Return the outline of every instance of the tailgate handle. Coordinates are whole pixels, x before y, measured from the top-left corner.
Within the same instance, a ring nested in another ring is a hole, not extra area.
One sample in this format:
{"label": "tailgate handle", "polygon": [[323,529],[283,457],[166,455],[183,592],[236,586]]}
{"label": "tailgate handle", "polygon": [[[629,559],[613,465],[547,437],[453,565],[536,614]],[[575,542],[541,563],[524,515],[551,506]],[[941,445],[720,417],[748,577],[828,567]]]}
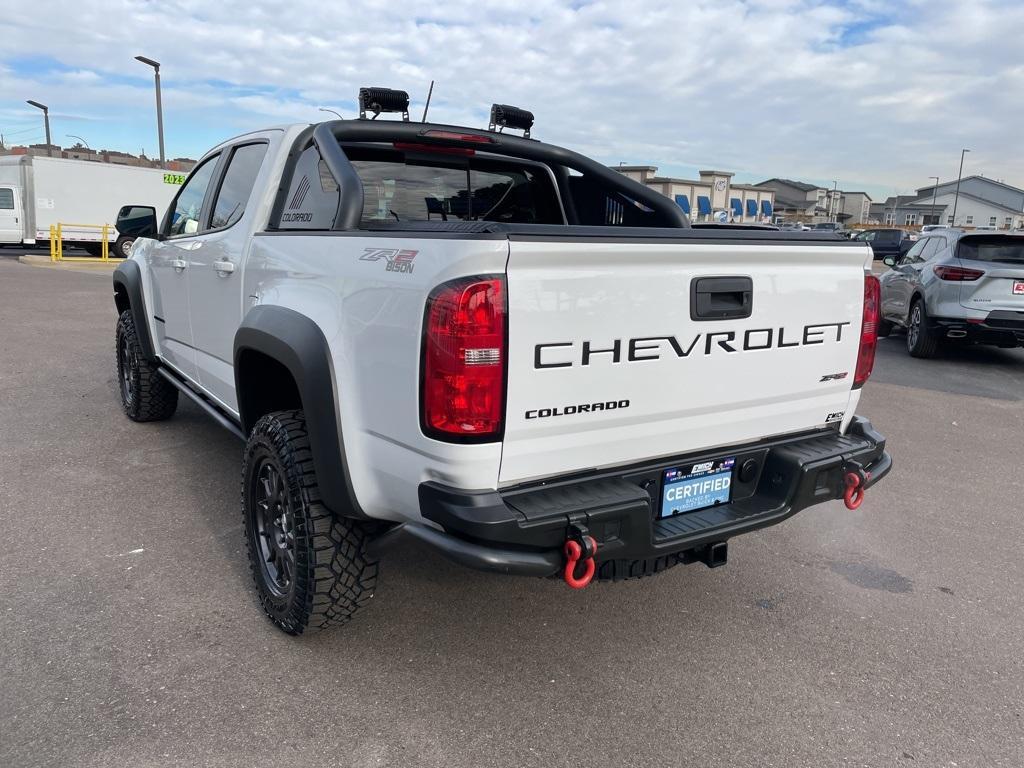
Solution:
{"label": "tailgate handle", "polygon": [[752,313],[752,297],[753,293],[752,278],[746,277],[722,276],[724,277],[700,277],[692,279],[690,294],[690,315],[692,320],[720,320],[749,318]]}

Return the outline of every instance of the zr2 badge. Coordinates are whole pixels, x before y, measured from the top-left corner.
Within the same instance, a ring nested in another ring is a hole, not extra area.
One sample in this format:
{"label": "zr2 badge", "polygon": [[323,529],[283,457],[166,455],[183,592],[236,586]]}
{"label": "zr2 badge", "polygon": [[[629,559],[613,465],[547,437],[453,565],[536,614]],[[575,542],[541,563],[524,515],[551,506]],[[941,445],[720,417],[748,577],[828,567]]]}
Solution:
{"label": "zr2 badge", "polygon": [[385,271],[400,273],[412,273],[414,266],[413,262],[419,250],[378,248],[365,248],[359,260],[370,261],[386,260]]}

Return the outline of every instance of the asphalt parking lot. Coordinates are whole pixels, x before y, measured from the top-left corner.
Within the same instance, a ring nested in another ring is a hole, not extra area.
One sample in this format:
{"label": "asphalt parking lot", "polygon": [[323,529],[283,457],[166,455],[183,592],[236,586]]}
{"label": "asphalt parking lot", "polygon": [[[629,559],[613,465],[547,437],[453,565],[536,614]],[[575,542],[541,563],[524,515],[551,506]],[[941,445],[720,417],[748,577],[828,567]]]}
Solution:
{"label": "asphalt parking lot", "polygon": [[294,640],[280,633],[262,616],[250,587],[238,502],[241,445],[183,398],[176,418],[160,424],[131,424],[120,411],[114,385],[113,310],[109,275],[27,267],[0,250],[0,521],[4,542],[0,583],[0,766],[7,766],[513,766],[1020,766],[1024,764],[1024,478],[1024,350],[966,349],[929,362],[910,359],[899,335],[881,342],[875,376],[865,390],[860,408],[888,438],[896,467],[855,513],[836,502],[805,511],[783,525],[735,539],[726,568],[680,567],[652,579],[571,591],[559,582],[506,578],[461,570],[411,542],[389,553],[373,605],[342,630]]}

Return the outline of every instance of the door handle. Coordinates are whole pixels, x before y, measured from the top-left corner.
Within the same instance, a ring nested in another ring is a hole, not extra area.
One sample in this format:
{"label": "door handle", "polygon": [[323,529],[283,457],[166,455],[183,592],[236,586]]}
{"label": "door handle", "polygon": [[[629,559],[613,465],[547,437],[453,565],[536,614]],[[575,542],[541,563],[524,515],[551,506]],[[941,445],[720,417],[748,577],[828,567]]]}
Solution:
{"label": "door handle", "polygon": [[225,277],[233,273],[235,269],[234,263],[229,261],[215,261],[212,265],[216,272],[220,275]]}
{"label": "door handle", "polygon": [[752,313],[752,278],[724,276],[694,278],[691,283],[690,298],[690,315],[692,320],[713,320],[742,319],[750,317]]}
{"label": "door handle", "polygon": [[184,260],[180,259],[174,259],[170,261],[170,265],[174,268],[176,272],[181,272],[188,266],[188,262]]}

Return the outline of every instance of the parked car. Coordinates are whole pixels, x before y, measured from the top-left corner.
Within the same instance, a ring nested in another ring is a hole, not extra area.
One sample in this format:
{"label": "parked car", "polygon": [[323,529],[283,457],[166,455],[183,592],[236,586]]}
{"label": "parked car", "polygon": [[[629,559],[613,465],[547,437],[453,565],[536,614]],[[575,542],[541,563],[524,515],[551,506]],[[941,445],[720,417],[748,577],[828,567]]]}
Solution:
{"label": "parked car", "polygon": [[915,357],[932,358],[946,340],[1009,347],[1024,346],[1024,234],[967,233],[957,230],[934,231],[921,239],[902,257],[888,256],[883,261],[892,268],[881,276],[882,304],[879,336],[888,336],[896,325],[907,328],[907,350]]}
{"label": "parked car", "polygon": [[854,236],[854,240],[868,243],[871,247],[876,260],[881,260],[889,256],[900,256],[910,250],[917,238],[914,234],[901,229],[891,228],[873,229],[865,230]]}
{"label": "parked car", "polygon": [[[224,142],[203,156],[159,224],[153,209],[128,258],[115,272],[117,390],[127,418],[141,422],[169,419],[182,394],[242,440],[242,521],[257,594],[273,624],[292,634],[345,623],[373,596],[381,553],[399,536],[413,537],[461,565],[508,574],[562,577],[570,586],[648,576],[686,562],[725,565],[729,538],[781,522],[806,507],[842,498],[852,510],[892,466],[883,437],[855,410],[874,361],[879,295],[867,248],[824,235],[693,227],[672,200],[581,154],[504,132],[413,122],[358,119],[255,131]],[[365,88],[373,107],[408,111],[406,93]]]}

